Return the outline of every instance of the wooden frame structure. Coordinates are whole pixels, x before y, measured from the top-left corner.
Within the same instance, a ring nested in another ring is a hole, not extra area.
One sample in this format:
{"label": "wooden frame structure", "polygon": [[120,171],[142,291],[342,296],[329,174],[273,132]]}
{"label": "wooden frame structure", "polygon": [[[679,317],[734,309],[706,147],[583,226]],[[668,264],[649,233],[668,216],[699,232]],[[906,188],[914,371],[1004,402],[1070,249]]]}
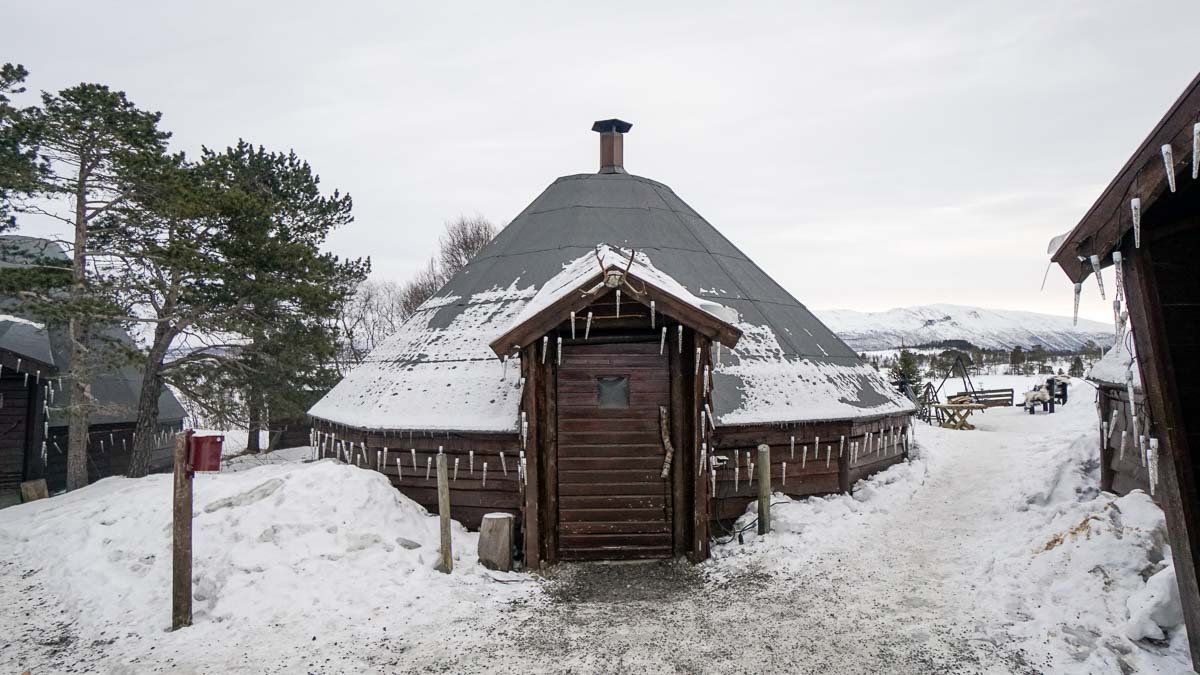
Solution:
{"label": "wooden frame structure", "polygon": [[1200,254],[1200,182],[1196,178],[1200,162],[1195,150],[1200,144],[1200,79],[1198,75],[1146,138],[1081,221],[1056,247],[1052,258],[1078,287],[1103,266],[1118,264],[1117,275],[1122,288],[1149,413],[1139,426],[1139,435],[1156,438],[1158,455],[1150,458],[1158,467],[1157,495],[1165,511],[1190,644],[1194,669],[1200,660],[1200,598],[1197,569],[1200,564],[1200,386]]}

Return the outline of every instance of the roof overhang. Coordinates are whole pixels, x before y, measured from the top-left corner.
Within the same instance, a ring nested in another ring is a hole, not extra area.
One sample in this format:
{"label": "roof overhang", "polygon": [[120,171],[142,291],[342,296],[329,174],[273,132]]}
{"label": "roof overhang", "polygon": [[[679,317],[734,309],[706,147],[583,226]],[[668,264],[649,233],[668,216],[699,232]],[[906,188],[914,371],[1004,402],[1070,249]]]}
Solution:
{"label": "roof overhang", "polygon": [[1173,170],[1177,181],[1182,181],[1189,172],[1193,157],[1194,126],[1200,117],[1200,74],[1198,74],[1138,148],[1074,229],[1059,243],[1051,258],[1076,284],[1082,281],[1093,271],[1089,256],[1098,255],[1103,267],[1111,263],[1111,253],[1121,247],[1122,240],[1132,228],[1131,198],[1139,198],[1143,218],[1152,205],[1170,193],[1166,165],[1161,148],[1168,143],[1172,147]]}
{"label": "roof overhang", "polygon": [[499,357],[510,354],[514,347],[526,347],[560,324],[573,312],[583,310],[612,288],[604,283],[611,272],[620,273],[625,281],[632,280],[644,291],[639,293],[629,285],[624,286],[628,298],[647,306],[653,301],[657,312],[674,320],[727,347],[735,347],[743,332],[731,323],[680,296],[665,289],[654,281],[638,274],[636,270],[608,264],[602,271],[579,277],[570,284],[562,287],[542,308],[531,314],[521,316],[517,322],[488,344]]}

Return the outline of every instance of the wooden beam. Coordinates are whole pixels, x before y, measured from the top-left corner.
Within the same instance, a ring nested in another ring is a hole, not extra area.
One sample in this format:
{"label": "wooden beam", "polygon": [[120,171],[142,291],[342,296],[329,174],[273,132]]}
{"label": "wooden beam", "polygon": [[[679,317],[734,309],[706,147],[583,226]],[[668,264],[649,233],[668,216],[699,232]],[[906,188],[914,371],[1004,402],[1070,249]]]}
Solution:
{"label": "wooden beam", "polygon": [[693,540],[694,514],[697,505],[694,496],[694,477],[696,470],[696,456],[697,446],[692,445],[687,411],[690,394],[685,384],[683,355],[667,340],[666,348],[670,378],[670,437],[676,453],[672,466],[673,540],[675,554],[693,558],[695,549]]}
{"label": "wooden beam", "polygon": [[[602,295],[592,295],[584,292],[599,283],[603,277],[601,273],[586,279],[561,297],[492,341],[489,346],[499,357],[511,353],[514,346],[526,347],[559,325],[572,311],[579,312],[596,302]],[[647,306],[654,300],[656,312],[696,330],[732,349],[741,337],[741,330],[725,321],[676,297],[664,290],[630,272],[628,277],[646,288],[646,293],[639,296],[631,294],[626,299]]]}
{"label": "wooden beam", "polygon": [[538,401],[543,383],[542,369],[538,367],[537,344],[523,348],[521,355],[521,371],[525,379],[525,389],[522,400],[522,410],[525,414],[528,427],[524,451],[526,460],[526,477],[523,512],[523,533],[525,564],[528,569],[535,570],[540,568],[542,559],[541,544],[539,487],[541,474],[538,463],[540,440],[538,436]]}
{"label": "wooden beam", "polygon": [[[690,381],[690,404],[687,416],[691,432],[691,445],[688,449],[688,453],[695,453],[697,448],[712,438],[709,432],[710,427],[706,428],[702,425],[700,412],[707,401],[701,380],[706,365],[710,365],[711,343],[706,337],[689,329],[690,340],[684,340],[686,353],[682,355],[685,382]],[[710,556],[709,527],[710,513],[712,502],[709,492],[709,482],[707,472],[696,479],[694,500],[692,545],[689,553],[694,563],[706,560]]]}
{"label": "wooden beam", "polygon": [[558,562],[558,482],[557,459],[557,358],[549,357],[544,364],[538,363],[534,368],[542,371],[540,394],[538,398],[540,406],[538,417],[539,430],[538,437],[541,441],[538,450],[539,462],[544,478],[541,484],[541,498],[542,510],[540,521],[543,535],[541,545],[544,559],[551,564]]}
{"label": "wooden beam", "polygon": [[[1200,588],[1196,571],[1200,563],[1200,489],[1195,480],[1195,468],[1186,437],[1165,328],[1160,308],[1151,247],[1136,249],[1126,246],[1129,262],[1125,267],[1129,310],[1146,400],[1153,414],[1162,452],[1168,460],[1160,464],[1160,501],[1165,514],[1188,635],[1200,635]],[[1200,664],[1200,639],[1189,641],[1194,670]]]}

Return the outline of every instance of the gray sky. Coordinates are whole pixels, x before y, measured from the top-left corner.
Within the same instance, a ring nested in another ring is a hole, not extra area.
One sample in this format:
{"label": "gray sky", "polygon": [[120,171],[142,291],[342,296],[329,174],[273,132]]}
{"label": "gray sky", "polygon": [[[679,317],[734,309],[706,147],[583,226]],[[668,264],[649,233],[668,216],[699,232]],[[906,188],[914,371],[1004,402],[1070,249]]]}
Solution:
{"label": "gray sky", "polygon": [[[378,277],[405,279],[430,255],[444,221],[460,214],[481,214],[497,222],[508,222],[557,176],[597,170],[598,144],[591,121],[616,116],[635,124],[626,141],[626,169],[666,183],[809,307],[869,309],[942,302],[1071,314],[1071,286],[1056,269],[1040,293],[1047,240],[1072,227],[1197,71],[1194,47],[1200,2],[1043,2],[708,3],[477,3],[121,2],[66,3],[40,0],[8,3],[2,59],[24,63],[32,73],[30,88],[53,89],[92,80],[124,90],[140,107],[162,111],[177,150],[233,144],[239,137],[278,150],[293,149],[312,164],[326,185],[354,195],[356,223],[334,234],[330,246],[342,256],[371,256]],[[1112,313],[1089,283],[1081,314],[1108,321]]]}

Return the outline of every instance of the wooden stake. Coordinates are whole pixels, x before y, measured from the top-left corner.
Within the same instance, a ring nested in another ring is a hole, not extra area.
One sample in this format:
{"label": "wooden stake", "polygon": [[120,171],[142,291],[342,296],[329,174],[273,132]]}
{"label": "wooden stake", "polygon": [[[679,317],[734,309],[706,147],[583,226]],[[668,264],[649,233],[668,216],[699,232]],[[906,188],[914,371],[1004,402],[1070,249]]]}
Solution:
{"label": "wooden stake", "polygon": [[437,571],[449,574],[453,569],[451,533],[450,495],[447,464],[447,456],[440,453],[437,457],[437,493],[440,524],[440,558],[436,566]]}
{"label": "wooden stake", "polygon": [[174,478],[172,544],[172,631],[192,624],[191,588],[192,584],[192,525],[193,477],[188,465],[188,442],[192,431],[176,434],[174,449]]}
{"label": "wooden stake", "polygon": [[758,447],[758,477],[759,481],[758,492],[758,533],[765,536],[770,530],[770,513],[771,479],[770,449],[768,445],[761,443]]}

